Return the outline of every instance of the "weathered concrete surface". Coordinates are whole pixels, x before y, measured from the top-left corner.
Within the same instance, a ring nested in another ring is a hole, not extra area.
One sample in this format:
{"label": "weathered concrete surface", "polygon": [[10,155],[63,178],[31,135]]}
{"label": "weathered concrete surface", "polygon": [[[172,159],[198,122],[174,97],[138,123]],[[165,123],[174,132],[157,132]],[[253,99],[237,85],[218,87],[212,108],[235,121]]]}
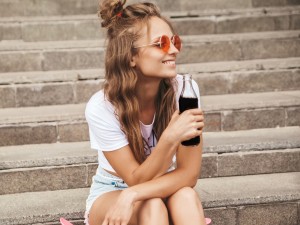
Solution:
{"label": "weathered concrete surface", "polygon": [[298,108],[289,108],[291,109],[287,110],[287,125],[290,126],[300,126],[300,109]]}
{"label": "weathered concrete surface", "polygon": [[225,153],[234,152],[255,150],[256,151],[267,150],[271,150],[291,148],[297,148],[300,144],[300,127],[287,127],[283,128],[279,128],[273,129],[274,128],[247,130],[241,131],[219,132],[204,132],[204,153]]}
{"label": "weathered concrete surface", "polygon": [[269,109],[253,110],[245,111],[225,112],[223,115],[223,120],[221,126],[222,126],[222,130],[226,131],[226,130],[230,131],[231,130],[242,130],[262,128],[280,127],[284,127],[285,125],[285,110],[281,109],[277,108],[279,109]]}
{"label": "weathered concrete surface", "polygon": [[[274,93],[272,92],[244,94],[225,95],[207,96],[202,96],[202,107],[205,111],[210,113],[218,111],[250,109],[256,109],[260,108],[264,109],[269,108],[298,106],[300,103],[300,91],[288,91],[284,92],[280,92]],[[12,108],[0,109],[0,124],[14,124],[23,123],[61,121],[65,121],[80,120],[84,119],[84,114],[85,104],[72,104],[68,105],[45,106],[41,107],[27,107],[16,110]]]}
{"label": "weathered concrete surface", "polygon": [[48,85],[40,84],[28,84],[16,87],[16,107],[32,106],[49,105],[66,104],[70,104],[75,103],[75,97],[72,83],[53,83]]}
{"label": "weathered concrete surface", "polygon": [[244,93],[265,92],[294,90],[298,90],[300,85],[300,69],[280,69],[278,70],[266,70],[244,71],[223,72],[219,73],[191,73],[194,79],[197,83],[201,92],[201,95],[219,95],[223,94]]}
{"label": "weathered concrete surface", "polygon": [[101,89],[102,89],[104,81],[104,79],[99,79],[101,80],[93,80],[87,81],[77,82],[75,86],[76,94],[75,92],[76,98],[76,103],[88,102],[92,95]]}
{"label": "weathered concrete surface", "polygon": [[225,95],[207,96],[203,96],[202,101],[202,108],[207,111],[211,112],[215,111],[228,110],[235,110],[249,108],[247,109],[262,108],[271,108],[288,106],[292,106],[292,104],[297,105],[300,100],[300,91],[289,91],[285,92],[267,92],[261,93],[241,94]]}
{"label": "weathered concrete surface", "polygon": [[[299,29],[297,23],[299,19],[300,9],[299,5],[290,7],[281,7],[279,11],[278,7],[251,9],[253,8],[243,9],[235,9],[225,10],[227,9],[212,10],[171,12],[162,13],[167,17],[169,17],[177,33],[181,35],[217,34],[226,33],[237,33],[284,30],[294,30]],[[101,28],[100,21],[96,14],[91,15],[51,16],[20,18],[16,17],[8,18],[0,18],[0,40],[23,40],[27,42],[40,41],[84,40],[104,39],[106,35],[106,29]]]}
{"label": "weathered concrete surface", "polygon": [[14,107],[16,103],[15,102],[15,88],[13,87],[7,87],[3,86],[5,87],[0,87],[0,108],[9,107]]}
{"label": "weathered concrete surface", "polygon": [[[14,169],[0,170],[0,195],[27,192],[58,190],[77,188],[87,187],[91,185],[92,177],[96,172],[97,164],[96,160],[97,156],[91,156],[69,157],[73,150],[69,148],[70,152],[64,159],[59,158],[55,156],[49,159],[39,160],[32,162],[24,160],[20,162],[16,161],[6,161],[0,164],[5,166],[15,163]],[[288,150],[290,149],[268,151],[252,152],[229,153],[220,155],[216,154],[203,154],[201,174],[200,178],[206,178],[249,175],[273,173],[300,172],[299,159],[300,161],[300,148]],[[40,167],[22,168],[17,168],[23,163],[28,165],[47,164]],[[52,164],[64,164],[60,166],[49,166]],[[58,158],[58,162],[55,161]]]}
{"label": "weathered concrete surface", "polygon": [[79,219],[83,218],[85,205],[85,201],[88,194],[89,189],[87,188],[85,189],[64,190],[58,191],[40,192],[19,194],[5,195],[0,196],[1,200],[1,205],[0,220],[1,224],[30,224],[48,222],[59,221],[59,217],[70,217],[73,219]]}
{"label": "weathered concrete surface", "polygon": [[[191,63],[196,63],[218,61],[247,60],[273,58],[300,57],[299,37],[299,31],[280,31],[278,32],[265,32],[233,34],[207,35],[198,35],[182,36],[185,45],[177,59],[178,64]],[[105,47],[104,41],[91,40],[89,41],[70,41],[25,43],[18,41],[0,44],[0,72],[8,72],[31,71],[44,70],[42,71],[55,70],[86,69],[100,68],[103,67]]]}
{"label": "weathered concrete surface", "polygon": [[[0,82],[1,85],[6,84],[30,84],[41,83],[64,82],[72,82],[84,80],[89,80],[100,79],[104,78],[104,69],[99,68],[97,69],[76,70],[54,71],[41,71],[19,72],[1,73],[1,78]],[[291,62],[292,66],[295,63]],[[292,58],[291,61],[295,61]]]}
{"label": "weathered concrete surface", "polygon": [[45,121],[50,122],[80,120],[84,120],[84,114],[85,104],[72,104],[68,105],[45,106],[39,107],[28,107],[20,108],[17,110],[13,109],[15,108],[0,109],[0,124],[4,125],[5,124],[31,123],[34,122],[43,122]]}
{"label": "weathered concrete surface", "polygon": [[[279,71],[296,69],[300,69],[300,59],[291,57],[284,60],[280,59],[268,59],[250,60],[238,61],[216,62],[203,63],[185,64],[177,64],[177,72],[182,74],[185,73],[192,73],[197,80],[197,76],[206,78],[206,74],[212,74],[221,72],[225,72],[228,74],[241,73],[245,72],[245,74],[250,73],[255,73],[255,71],[265,73],[270,70],[271,71]],[[39,83],[64,82],[85,80],[104,79],[104,69],[100,68],[96,69],[75,70],[55,71],[43,71],[15,72],[1,73],[1,77],[0,84],[16,84]]]}
{"label": "weathered concrete surface", "polygon": [[[300,199],[300,178],[299,180],[300,172],[294,173],[285,173],[262,175],[252,175],[246,176],[226,177],[218,178],[200,179],[195,188],[203,200],[203,204],[205,208],[245,205],[266,203],[275,202],[282,202]],[[207,201],[204,199],[210,199]]]}
{"label": "weathered concrete surface", "polygon": [[205,217],[210,218],[212,219],[212,223],[218,225],[229,225],[227,224],[234,225],[238,225],[237,222],[238,211],[237,208],[233,207],[220,207],[218,208],[212,208],[204,209],[204,211]]}
{"label": "weathered concrete surface", "polygon": [[[279,208],[283,209],[285,205],[294,212],[297,208],[297,204],[287,204],[290,202],[296,202],[300,200],[300,173],[284,173],[280,174],[260,175],[251,176],[205,179],[200,179],[195,188],[202,200],[205,209],[210,210],[210,214],[217,216],[218,213],[227,218],[226,221],[234,221],[234,219],[229,220],[231,216],[237,215],[235,210],[241,210],[241,215],[236,218],[243,221],[247,220],[247,212],[253,209],[251,205],[263,204],[267,204],[274,209]],[[76,189],[46,192],[25,193],[0,196],[0,220],[1,224],[9,224],[13,225],[20,224],[28,224],[52,222],[58,221],[59,217],[63,217],[73,219],[82,219],[85,206],[85,202],[89,189]],[[284,211],[283,218],[291,212]],[[286,202],[280,206],[279,202]],[[215,215],[214,209],[218,210]],[[222,207],[228,207],[232,207],[227,209]],[[245,206],[240,209],[239,206]],[[298,220],[293,216],[294,219]]]}
{"label": "weathered concrete surface", "polygon": [[88,131],[88,125],[86,124],[81,121],[77,122],[69,123],[59,123],[58,126],[58,141],[63,142],[71,142],[75,140],[80,141],[85,141],[89,140]]}
{"label": "weathered concrete surface", "polygon": [[[1,182],[0,194],[17,193],[21,192],[54,190],[84,187],[90,185],[91,179],[95,172],[97,165],[97,152],[90,149],[89,142],[77,142],[73,143],[62,143],[31,145],[0,147],[0,164],[1,174],[0,178]],[[204,133],[204,145],[201,176],[202,178],[228,176],[284,172],[296,172],[300,171],[300,152],[299,127],[290,127],[286,128],[241,131],[227,132]]]}
{"label": "weathered concrete surface", "polygon": [[4,171],[0,171],[0,195],[16,193],[28,192],[45,191],[58,190],[88,187],[87,178],[88,178],[87,167],[86,165],[72,165],[70,166],[53,167],[33,168],[20,169],[16,170],[15,169]]}
{"label": "weathered concrete surface", "polygon": [[89,163],[93,163],[97,162],[97,152],[90,149],[90,142],[73,142],[71,143],[62,143],[44,144],[32,145],[14,146],[0,147],[0,159],[1,163],[0,169],[26,168],[35,167],[52,166],[67,165]]}
{"label": "weathered concrete surface", "polygon": [[[284,92],[272,92],[245,94],[202,96],[202,107],[205,112],[206,120],[206,126],[205,131],[227,131],[242,130],[262,128],[282,127],[299,124],[292,116],[298,112],[300,103],[300,91],[288,91]],[[37,143],[52,143],[58,141],[83,141],[88,140],[88,134],[84,114],[85,104],[72,104],[70,105],[62,105],[20,108],[16,111],[15,108],[5,108],[0,110],[0,127],[2,134],[0,137],[1,146]]]}
{"label": "weathered concrete surface", "polygon": [[[24,82],[22,84],[9,84],[0,89],[0,95],[2,92],[2,97],[0,103],[0,108],[15,107],[21,107],[49,105],[84,103],[88,101],[93,94],[103,88],[104,79],[99,78],[104,75],[99,70],[99,74],[94,74],[97,76],[96,81],[93,73],[85,75],[90,80],[83,80],[74,72],[69,71],[64,74],[60,73],[49,74],[49,72],[45,72],[44,76],[50,75],[43,81],[41,77],[34,77],[35,73],[32,74],[33,77],[25,80],[26,75],[22,76],[20,81],[17,80],[13,82]],[[300,69],[281,69],[277,70],[263,70],[213,73],[202,73],[192,72],[190,73],[198,85],[202,96],[211,95],[216,95],[240,93],[247,93],[281,91],[298,90],[300,85]],[[54,80],[58,79],[58,74],[66,75],[61,78],[61,82],[49,82],[51,78]],[[31,82],[29,79],[34,79],[42,83],[30,84],[24,83]],[[8,79],[13,79],[14,74]],[[68,78],[72,81],[67,81]]]}
{"label": "weathered concrete surface", "polygon": [[[0,7],[1,9],[0,14],[2,17],[23,16],[39,16],[46,15],[44,16],[57,15],[96,14],[97,10],[97,1],[75,0],[69,1],[51,0],[53,1],[46,0],[42,0],[37,2],[33,0],[13,0],[9,1],[2,1]],[[281,0],[281,2],[275,1],[273,0],[266,3],[262,4],[258,1],[244,0],[229,0],[225,2],[221,0],[189,0],[191,1],[169,0],[165,1],[159,0],[149,0],[150,2],[154,2],[160,7],[162,11],[177,11],[198,10],[219,9],[242,8],[247,8],[267,6],[281,6],[297,4],[297,2],[293,1],[286,1]],[[134,0],[129,0],[127,4],[135,3],[140,1]]]}
{"label": "weathered concrete surface", "polygon": [[292,150],[287,149],[283,150],[264,151],[244,153],[245,152],[221,154],[218,158],[218,177],[231,176],[237,176],[255,174],[282,173],[280,172],[300,172],[300,149],[294,149]]}
{"label": "weathered concrete surface", "polygon": [[51,123],[45,123],[41,125],[39,124],[32,124],[20,125],[20,124],[16,126],[14,125],[7,126],[3,125],[0,126],[1,133],[0,140],[0,146],[13,145],[35,144],[46,143],[53,143],[57,142],[57,129],[55,124]]}
{"label": "weathered concrete surface", "polygon": [[285,203],[273,205],[268,204],[266,205],[260,205],[240,207],[239,210],[238,224],[249,225],[260,224],[269,225],[282,224],[297,225],[298,212],[297,211],[297,203],[295,202],[293,203]]}

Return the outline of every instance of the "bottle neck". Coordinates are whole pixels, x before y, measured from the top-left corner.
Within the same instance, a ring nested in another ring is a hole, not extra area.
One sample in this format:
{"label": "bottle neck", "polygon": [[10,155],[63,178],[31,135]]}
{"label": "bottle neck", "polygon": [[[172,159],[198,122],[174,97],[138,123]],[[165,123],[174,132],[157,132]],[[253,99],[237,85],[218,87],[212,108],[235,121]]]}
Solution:
{"label": "bottle neck", "polygon": [[183,75],[183,86],[181,94],[182,97],[189,98],[197,98],[197,97],[193,88],[192,83],[192,75],[188,74],[184,74],[186,75]]}
{"label": "bottle neck", "polygon": [[189,74],[185,74],[183,77],[183,85],[187,87],[188,85],[191,89],[192,87],[192,75]]}

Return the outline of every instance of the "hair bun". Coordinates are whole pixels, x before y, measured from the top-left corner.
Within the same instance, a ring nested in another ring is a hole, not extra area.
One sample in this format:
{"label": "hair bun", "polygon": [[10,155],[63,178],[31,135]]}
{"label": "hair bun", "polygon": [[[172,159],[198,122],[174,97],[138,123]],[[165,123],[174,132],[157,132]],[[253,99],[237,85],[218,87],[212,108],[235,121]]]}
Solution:
{"label": "hair bun", "polygon": [[126,0],[103,0],[102,3],[99,3],[99,8],[98,15],[103,21],[101,22],[101,26],[104,27],[109,28],[111,25],[117,18],[117,17],[121,11],[122,12],[124,6],[126,2]]}

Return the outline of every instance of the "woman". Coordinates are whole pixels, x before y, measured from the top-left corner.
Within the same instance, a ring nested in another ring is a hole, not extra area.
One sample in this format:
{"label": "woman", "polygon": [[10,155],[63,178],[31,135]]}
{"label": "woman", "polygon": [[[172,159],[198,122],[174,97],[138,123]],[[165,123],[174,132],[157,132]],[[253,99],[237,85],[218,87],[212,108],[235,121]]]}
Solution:
{"label": "woman", "polygon": [[[93,225],[158,225],[180,225],[205,224],[202,206],[197,194],[192,188],[196,184],[201,166],[202,152],[202,142],[199,146],[187,147],[179,144],[183,141],[201,135],[204,127],[202,109],[194,109],[186,111],[179,115],[177,103],[182,85],[182,76],[177,75],[175,61],[181,47],[181,41],[168,21],[160,15],[158,8],[151,3],[135,4],[124,7],[125,1],[116,1],[104,0],[100,6],[100,15],[103,21],[101,26],[107,28],[108,42],[105,63],[105,80],[104,89],[95,94],[88,103],[86,109],[86,117],[89,127],[91,147],[98,150],[99,166],[93,180],[86,207],[86,223]],[[199,94],[198,85],[194,83],[194,87]]]}

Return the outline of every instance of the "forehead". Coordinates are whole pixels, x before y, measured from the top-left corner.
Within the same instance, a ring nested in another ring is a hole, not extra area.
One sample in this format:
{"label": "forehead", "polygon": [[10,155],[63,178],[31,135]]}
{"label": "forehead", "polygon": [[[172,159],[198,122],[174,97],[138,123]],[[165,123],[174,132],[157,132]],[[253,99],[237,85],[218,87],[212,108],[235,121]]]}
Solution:
{"label": "forehead", "polygon": [[174,34],[173,33],[169,25],[163,20],[157,17],[152,17],[148,22],[141,30],[141,39],[146,39],[151,40],[157,37],[159,37],[163,35],[166,35],[170,37]]}

